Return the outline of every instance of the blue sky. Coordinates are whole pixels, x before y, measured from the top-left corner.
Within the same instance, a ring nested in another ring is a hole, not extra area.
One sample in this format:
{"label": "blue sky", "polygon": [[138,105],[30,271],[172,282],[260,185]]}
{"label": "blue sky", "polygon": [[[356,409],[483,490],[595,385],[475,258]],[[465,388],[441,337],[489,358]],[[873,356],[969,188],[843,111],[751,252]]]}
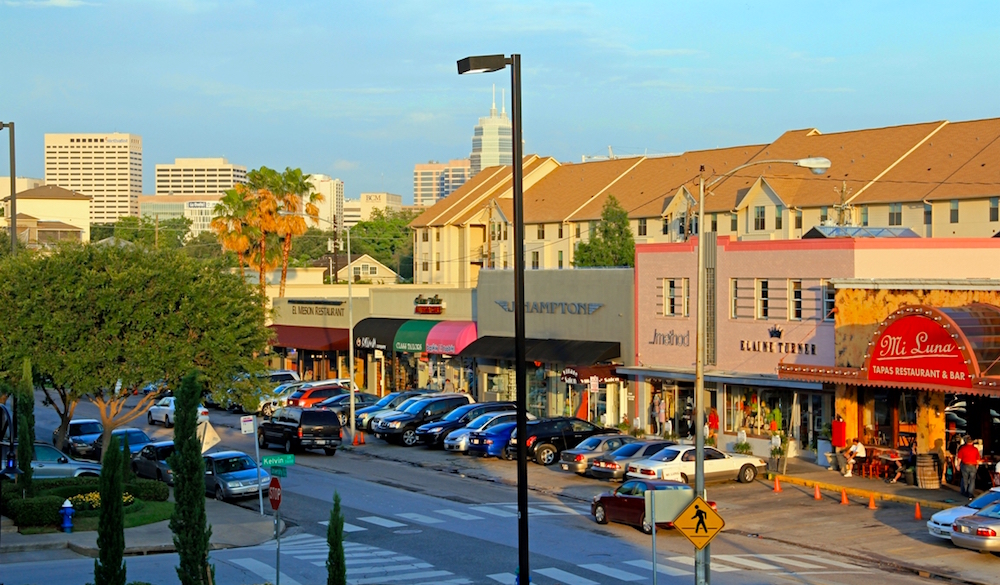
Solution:
{"label": "blue sky", "polygon": [[[622,1],[606,2],[434,1],[412,2],[129,0],[0,0],[0,120],[17,122],[18,176],[43,177],[43,133],[132,131],[144,140],[144,192],[153,193],[153,166],[179,157],[222,156],[249,168],[290,166],[343,178],[347,195],[386,190],[411,198],[413,164],[469,156],[473,126],[489,112],[491,87],[509,88],[508,73],[458,77],[455,62],[466,55],[516,52],[522,54],[525,151],[577,163],[582,155],[605,155],[609,144],[619,154],[662,153],[771,141],[787,129],[813,127],[828,132],[947,119],[955,121],[1000,116],[1000,2],[768,2]],[[0,136],[0,174],[7,174],[7,137]]]}

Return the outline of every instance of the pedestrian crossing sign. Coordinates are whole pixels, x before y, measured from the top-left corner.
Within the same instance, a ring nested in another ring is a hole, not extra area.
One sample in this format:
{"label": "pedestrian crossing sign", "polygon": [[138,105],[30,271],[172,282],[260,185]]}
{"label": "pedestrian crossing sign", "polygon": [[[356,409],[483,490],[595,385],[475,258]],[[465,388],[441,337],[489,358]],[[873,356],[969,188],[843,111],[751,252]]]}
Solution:
{"label": "pedestrian crossing sign", "polygon": [[698,496],[680,513],[673,523],[676,529],[682,534],[699,550],[703,549],[723,529],[725,524],[722,518],[702,497]]}

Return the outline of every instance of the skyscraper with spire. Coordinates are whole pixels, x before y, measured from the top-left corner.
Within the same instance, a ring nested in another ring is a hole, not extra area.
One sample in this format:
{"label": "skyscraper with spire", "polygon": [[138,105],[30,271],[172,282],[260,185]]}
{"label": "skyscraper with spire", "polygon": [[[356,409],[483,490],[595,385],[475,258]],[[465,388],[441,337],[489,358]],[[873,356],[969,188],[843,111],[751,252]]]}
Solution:
{"label": "skyscraper with spire", "polygon": [[474,131],[472,152],[470,157],[471,163],[471,177],[486,167],[512,164],[512,126],[505,109],[504,93],[501,98],[501,111],[498,116],[495,100],[495,84],[493,90],[493,100],[489,117],[481,117]]}

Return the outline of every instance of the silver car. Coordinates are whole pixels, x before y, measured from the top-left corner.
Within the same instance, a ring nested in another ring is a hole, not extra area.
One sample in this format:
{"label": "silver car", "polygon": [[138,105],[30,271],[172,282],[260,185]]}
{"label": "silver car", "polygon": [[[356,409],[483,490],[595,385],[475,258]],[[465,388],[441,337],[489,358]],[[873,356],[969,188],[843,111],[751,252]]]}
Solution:
{"label": "silver car", "polygon": [[138,477],[152,479],[165,482],[169,485],[173,485],[173,474],[167,460],[174,451],[174,441],[161,441],[148,444],[132,457],[131,468]]}
{"label": "silver car", "polygon": [[248,496],[256,496],[259,490],[267,489],[270,481],[270,475],[261,468],[260,472],[260,479],[258,484],[258,468],[253,459],[246,454],[239,451],[224,451],[204,455],[205,467],[205,481],[206,493],[214,496],[216,500],[223,501]]}
{"label": "silver car", "polygon": [[36,479],[72,477],[96,477],[100,475],[101,468],[100,464],[74,459],[61,452],[51,445],[43,443],[34,443],[34,458],[31,463],[33,475]]}
{"label": "silver car", "polygon": [[595,478],[619,481],[623,481],[629,463],[649,458],[661,450],[676,443],[668,441],[639,441],[626,444],[614,451],[606,453],[596,458],[591,460],[590,475]]}
{"label": "silver car", "polygon": [[580,474],[587,475],[591,466],[592,461],[615,450],[628,443],[637,442],[637,438],[628,435],[614,434],[603,434],[589,437],[581,442],[574,448],[565,450],[561,453],[560,466],[564,471],[570,471]]}
{"label": "silver car", "polygon": [[467,452],[469,437],[472,432],[485,431],[495,426],[506,423],[512,422],[516,422],[516,412],[508,411],[496,411],[483,414],[472,421],[465,427],[450,432],[446,437],[443,443],[445,450],[457,452]]}
{"label": "silver car", "polygon": [[1000,552],[1000,504],[992,504],[982,509],[974,515],[966,516],[956,519],[953,525],[950,537],[954,544],[961,547],[982,552]]}

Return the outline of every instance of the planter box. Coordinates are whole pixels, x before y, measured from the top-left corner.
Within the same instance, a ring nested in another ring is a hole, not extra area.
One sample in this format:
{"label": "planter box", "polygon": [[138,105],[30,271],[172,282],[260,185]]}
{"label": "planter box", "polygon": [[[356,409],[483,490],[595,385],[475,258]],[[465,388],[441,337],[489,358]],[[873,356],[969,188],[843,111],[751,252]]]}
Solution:
{"label": "planter box", "polygon": [[816,463],[827,468],[831,468],[831,462],[826,455],[834,453],[831,441],[824,439],[817,439],[817,459]]}
{"label": "planter box", "polygon": [[[751,437],[747,437],[747,442],[753,447],[753,455],[760,457],[766,460],[771,457],[771,443],[770,439]],[[718,434],[718,440],[722,450],[728,452],[734,452],[737,436],[734,434]],[[790,439],[788,446],[788,457],[798,457],[800,453],[797,443],[794,439]]]}

